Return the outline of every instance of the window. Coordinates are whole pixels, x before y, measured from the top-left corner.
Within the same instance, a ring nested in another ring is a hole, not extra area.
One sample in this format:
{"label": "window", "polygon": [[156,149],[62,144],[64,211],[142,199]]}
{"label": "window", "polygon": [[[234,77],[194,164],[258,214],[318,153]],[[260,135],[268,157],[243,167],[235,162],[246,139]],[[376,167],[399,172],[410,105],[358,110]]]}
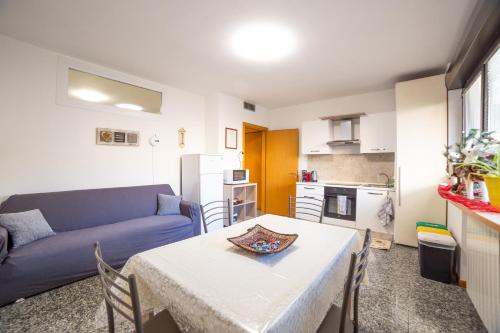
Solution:
{"label": "window", "polygon": [[482,119],[482,76],[483,75],[479,74],[472,83],[465,91],[463,98],[464,108],[463,106],[464,114],[464,134],[468,134],[471,129],[481,129]]}
{"label": "window", "polygon": [[486,64],[486,87],[487,109],[486,113],[487,123],[486,131],[495,131],[495,135],[496,139],[500,140],[500,47],[496,51]]}
{"label": "window", "polygon": [[109,106],[124,110],[141,111],[151,113],[159,114],[161,109],[162,97],[162,93],[160,92],[101,76],[72,68],[68,68],[67,87],[67,93],[68,97],[89,103],[92,103]]}

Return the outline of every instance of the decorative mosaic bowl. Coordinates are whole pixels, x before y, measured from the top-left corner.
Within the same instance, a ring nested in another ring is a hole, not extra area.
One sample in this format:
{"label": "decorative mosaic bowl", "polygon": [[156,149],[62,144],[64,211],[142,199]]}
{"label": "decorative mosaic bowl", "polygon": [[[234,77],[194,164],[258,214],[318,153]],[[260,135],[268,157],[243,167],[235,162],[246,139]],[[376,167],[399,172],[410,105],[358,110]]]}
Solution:
{"label": "decorative mosaic bowl", "polygon": [[280,252],[286,249],[297,239],[298,235],[296,234],[281,234],[265,228],[258,224],[253,228],[249,229],[246,233],[236,237],[228,238],[228,241],[241,248],[247,251],[258,254],[271,254]]}

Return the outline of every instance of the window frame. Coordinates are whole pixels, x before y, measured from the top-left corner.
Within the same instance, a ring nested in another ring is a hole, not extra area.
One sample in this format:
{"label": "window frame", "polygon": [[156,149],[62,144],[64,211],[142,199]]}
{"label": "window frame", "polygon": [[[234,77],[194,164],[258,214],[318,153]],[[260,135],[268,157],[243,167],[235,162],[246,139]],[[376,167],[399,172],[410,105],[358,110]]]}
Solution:
{"label": "window frame", "polygon": [[[83,109],[91,111],[106,112],[120,115],[131,116],[150,119],[156,119],[165,115],[165,100],[167,94],[164,87],[157,83],[97,65],[69,57],[59,56],[57,66],[56,91],[56,104],[67,107]],[[123,109],[115,106],[90,102],[73,98],[68,95],[68,73],[69,69],[74,69],[113,80],[132,85],[156,91],[161,93],[161,104],[159,113],[153,113],[141,111]]]}
{"label": "window frame", "polygon": [[475,71],[473,71],[469,78],[466,82],[462,91],[462,135],[464,138],[467,134],[465,132],[466,116],[464,98],[465,95],[480,74],[481,76],[481,110],[480,115],[481,119],[480,122],[481,126],[480,131],[489,131],[488,124],[489,111],[488,108],[488,91],[487,86],[488,82],[487,75],[487,66],[488,62],[493,56],[497,51],[500,52],[500,38],[498,38],[496,42],[492,48],[486,53],[486,55],[480,63]]}
{"label": "window frame", "polygon": [[476,70],[469,80],[467,81],[465,86],[462,92],[462,134],[464,138],[467,135],[466,130],[466,122],[467,124],[466,114],[467,114],[465,109],[466,105],[465,100],[465,96],[472,86],[475,83],[479,76],[482,76],[480,81],[481,85],[481,93],[480,118],[480,130],[483,131],[484,125],[484,77],[482,69],[478,71]]}
{"label": "window frame", "polygon": [[[487,94],[488,89],[485,89],[485,92],[483,97],[484,111],[484,120],[483,124],[484,130],[489,131],[490,131],[489,126],[489,99],[488,92]],[[498,52],[500,52],[500,40],[496,45],[491,51],[486,58],[484,62],[483,67],[485,87],[486,88],[487,82],[488,63],[494,55]]]}

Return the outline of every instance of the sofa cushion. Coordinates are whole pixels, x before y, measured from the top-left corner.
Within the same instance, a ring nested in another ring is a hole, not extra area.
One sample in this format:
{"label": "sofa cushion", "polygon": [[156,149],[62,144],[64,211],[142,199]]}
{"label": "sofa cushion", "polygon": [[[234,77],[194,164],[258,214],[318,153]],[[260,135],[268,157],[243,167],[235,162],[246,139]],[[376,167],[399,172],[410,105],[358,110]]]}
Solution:
{"label": "sofa cushion", "polygon": [[93,245],[95,241],[100,241],[104,259],[115,267],[123,265],[129,257],[137,253],[194,236],[191,219],[181,215],[157,216],[150,216],[97,227],[59,233],[52,237],[38,240],[10,251],[7,258],[0,267],[0,284],[2,288],[0,295],[0,304],[11,302],[20,297],[24,297],[89,276],[96,274],[96,263],[93,251]]}
{"label": "sofa cushion", "polygon": [[20,212],[35,209],[39,209],[51,227],[56,232],[75,230],[119,222],[125,220],[155,215],[157,211],[157,193],[173,195],[173,191],[169,185],[162,185],[155,185],[128,187],[83,190],[56,192],[18,195],[10,196],[0,207],[0,213],[7,213]]}
{"label": "sofa cushion", "polygon": [[8,232],[12,238],[13,246],[11,247],[15,248],[32,242],[39,239],[55,235],[55,234],[41,213],[38,209],[28,211],[13,213],[0,214],[0,226],[8,230]]}
{"label": "sofa cushion", "polygon": [[181,214],[180,208],[181,196],[175,196],[162,194],[158,194],[158,208],[157,215],[163,215],[161,216],[170,215],[177,215]]}

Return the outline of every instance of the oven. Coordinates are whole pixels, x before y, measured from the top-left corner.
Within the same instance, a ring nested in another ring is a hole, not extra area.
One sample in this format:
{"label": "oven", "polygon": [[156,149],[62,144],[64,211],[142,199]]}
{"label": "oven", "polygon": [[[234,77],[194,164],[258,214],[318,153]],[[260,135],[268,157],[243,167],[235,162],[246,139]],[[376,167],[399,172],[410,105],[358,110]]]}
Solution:
{"label": "oven", "polygon": [[330,218],[351,221],[356,221],[356,200],[357,188],[333,187],[325,186],[325,198],[324,217]]}

